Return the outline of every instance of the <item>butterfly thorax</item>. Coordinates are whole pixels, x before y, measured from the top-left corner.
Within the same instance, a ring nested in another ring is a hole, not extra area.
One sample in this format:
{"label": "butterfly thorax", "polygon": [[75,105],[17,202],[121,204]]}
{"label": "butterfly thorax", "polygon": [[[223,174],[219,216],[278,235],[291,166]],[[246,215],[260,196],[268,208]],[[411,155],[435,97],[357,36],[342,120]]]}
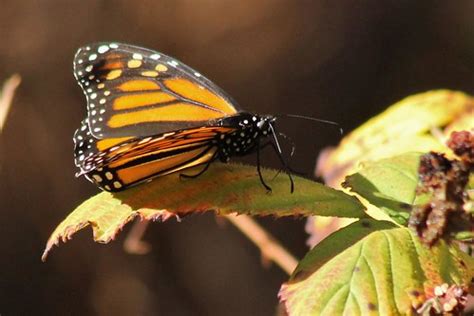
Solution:
{"label": "butterfly thorax", "polygon": [[233,156],[242,156],[256,149],[263,138],[272,134],[272,125],[275,119],[273,116],[260,116],[249,113],[240,113],[237,115],[225,118],[218,123],[223,126],[228,126],[239,127],[231,133],[221,134],[216,141],[218,148],[217,156],[221,161],[226,162]]}

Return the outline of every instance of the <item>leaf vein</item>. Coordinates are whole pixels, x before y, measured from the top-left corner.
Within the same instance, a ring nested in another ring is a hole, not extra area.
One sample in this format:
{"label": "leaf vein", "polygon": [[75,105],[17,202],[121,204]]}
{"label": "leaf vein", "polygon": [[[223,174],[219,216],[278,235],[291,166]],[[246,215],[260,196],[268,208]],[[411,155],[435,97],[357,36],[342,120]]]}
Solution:
{"label": "leaf vein", "polygon": [[[412,244],[416,254],[416,262],[420,271],[424,271],[420,260],[420,254],[416,245],[416,243],[414,239],[413,240],[413,235],[409,232],[407,232],[409,236],[409,239]],[[426,277],[424,274],[423,276],[426,278]]]}
{"label": "leaf vein", "polygon": [[394,305],[394,306],[399,314],[400,312],[395,295],[395,289],[394,274],[393,269],[394,263],[393,265],[392,250],[392,245],[390,240],[386,232],[382,231],[381,232],[385,238],[388,245],[389,268],[391,286],[392,288],[392,294]]}
{"label": "leaf vein", "polygon": [[350,286],[346,284],[342,284],[330,298],[325,305],[322,310],[321,309],[320,315],[324,315],[324,313],[327,308],[330,304],[331,300],[333,300],[336,296],[337,298],[337,293],[346,287]]}
{"label": "leaf vein", "polygon": [[377,309],[379,315],[380,313],[379,296],[378,290],[377,287],[377,280],[375,277],[375,275],[371,266],[368,259],[364,256],[364,260],[365,260],[371,276],[374,283],[375,288],[376,300],[375,306],[377,306]]}
{"label": "leaf vein", "polygon": [[[352,273],[349,282],[349,290],[346,299],[345,298],[344,310],[347,308],[348,300],[351,295],[353,296],[358,306],[360,306],[359,302],[358,302],[356,297],[352,292],[352,284],[354,276],[354,273]],[[354,268],[358,265],[362,257],[362,251],[364,244],[363,242],[360,247],[360,248],[357,260],[354,266]]]}

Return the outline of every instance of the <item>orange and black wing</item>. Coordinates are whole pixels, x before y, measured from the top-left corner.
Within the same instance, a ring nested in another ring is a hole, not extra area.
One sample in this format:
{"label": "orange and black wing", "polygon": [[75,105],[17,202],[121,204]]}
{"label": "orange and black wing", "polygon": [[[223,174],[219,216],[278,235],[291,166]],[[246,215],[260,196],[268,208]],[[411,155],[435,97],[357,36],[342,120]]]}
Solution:
{"label": "orange and black wing", "polygon": [[79,48],[74,60],[74,74],[86,96],[88,115],[74,135],[75,149],[75,164],[86,177],[108,191],[116,191],[151,178],[208,162],[216,157],[217,146],[214,141],[222,134],[232,132],[236,128],[228,127],[216,127],[214,123],[222,118],[235,115],[238,111],[233,101],[217,86],[196,71],[169,56],[146,49],[125,44],[109,43],[98,43]]}
{"label": "orange and black wing", "polygon": [[[236,128],[226,127],[218,127],[204,126],[176,131],[148,137],[136,138],[120,142],[99,152],[98,148],[103,140],[99,140],[92,136],[86,129],[76,131],[76,152],[85,150],[89,147],[96,148],[97,154],[91,155],[87,157],[83,156],[76,157],[76,165],[81,168],[80,174],[84,174],[88,179],[107,191],[119,191],[149,179],[178,171],[183,169],[210,162],[216,158],[217,149],[217,141],[221,135],[234,132]],[[78,136],[81,141],[77,142]]]}
{"label": "orange and black wing", "polygon": [[196,71],[175,59],[158,52],[130,45],[117,43],[97,43],[80,48],[76,54],[74,61],[74,74],[87,99],[87,120],[88,130],[97,139],[151,136],[172,131],[207,125],[210,121],[236,114],[238,110],[234,101],[212,82]]}

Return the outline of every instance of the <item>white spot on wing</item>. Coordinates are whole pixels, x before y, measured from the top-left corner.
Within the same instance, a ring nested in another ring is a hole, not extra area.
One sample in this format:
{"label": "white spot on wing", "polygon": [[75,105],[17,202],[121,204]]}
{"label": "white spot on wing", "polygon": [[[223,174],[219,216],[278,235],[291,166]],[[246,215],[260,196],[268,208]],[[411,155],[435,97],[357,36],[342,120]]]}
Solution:
{"label": "white spot on wing", "polygon": [[88,59],[90,60],[88,61],[92,61],[96,59],[97,58],[97,54],[91,54]]}
{"label": "white spot on wing", "polygon": [[98,48],[98,52],[102,54],[103,53],[107,52],[109,49],[110,48],[106,45],[103,45]]}
{"label": "white spot on wing", "polygon": [[139,141],[138,144],[141,144],[149,142],[152,138],[150,137],[146,137],[148,138],[145,138]]}
{"label": "white spot on wing", "polygon": [[169,60],[168,64],[174,67],[176,67],[178,64],[178,62],[174,60],[170,61]]}

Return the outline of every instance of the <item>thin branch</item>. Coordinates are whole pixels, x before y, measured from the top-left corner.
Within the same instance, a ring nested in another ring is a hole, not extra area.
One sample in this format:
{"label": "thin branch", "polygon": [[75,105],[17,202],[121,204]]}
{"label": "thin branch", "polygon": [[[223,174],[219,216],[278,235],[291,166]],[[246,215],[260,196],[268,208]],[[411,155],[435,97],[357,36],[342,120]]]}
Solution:
{"label": "thin branch", "polygon": [[297,266],[297,260],[267,232],[255,221],[250,216],[244,215],[226,215],[226,218],[233,224],[257,246],[260,250],[264,259],[268,259],[273,261],[283,269],[287,274],[291,274]]}
{"label": "thin branch", "polygon": [[[255,221],[250,216],[244,215],[225,215],[226,218],[235,226],[259,248],[262,254],[263,263],[265,264],[267,260],[273,261],[284,270],[287,274],[291,274],[296,267],[298,261],[267,232]],[[128,253],[141,255],[149,252],[151,247],[148,243],[143,241],[142,239],[149,223],[149,220],[142,220],[134,223],[123,244],[124,250]]]}
{"label": "thin branch", "polygon": [[149,253],[151,249],[150,244],[142,240],[143,237],[149,223],[149,220],[144,219],[134,223],[124,242],[123,247],[126,252],[131,254],[142,255]]}
{"label": "thin branch", "polygon": [[16,89],[19,85],[21,81],[21,77],[17,74],[13,74],[4,84],[2,90],[0,94],[0,132],[1,132],[5,123],[7,115],[9,111],[14,95]]}

